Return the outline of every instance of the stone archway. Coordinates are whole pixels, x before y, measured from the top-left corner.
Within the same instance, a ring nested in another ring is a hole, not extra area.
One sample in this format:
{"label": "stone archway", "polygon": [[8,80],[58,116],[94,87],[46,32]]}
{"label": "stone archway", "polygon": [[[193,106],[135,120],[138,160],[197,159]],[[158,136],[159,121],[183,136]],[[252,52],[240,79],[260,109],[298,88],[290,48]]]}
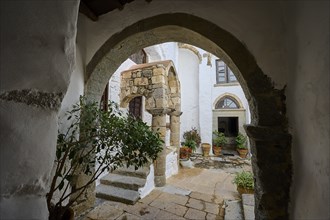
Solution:
{"label": "stone archway", "polygon": [[227,31],[208,21],[192,15],[179,13],[172,13],[155,16],[136,22],[118,33],[110,37],[96,53],[88,64],[86,70],[88,78],[85,89],[86,96],[91,100],[99,100],[106,83],[117,68],[132,52],[151,45],[169,41],[182,42],[197,46],[216,55],[227,63],[232,70],[237,73],[236,77],[241,85],[248,100],[251,111],[252,124],[244,126],[250,139],[253,156],[252,161],[255,178],[256,190],[255,194],[256,206],[255,215],[257,219],[285,219],[289,217],[288,210],[292,171],[291,152],[291,136],[288,132],[285,103],[284,90],[275,89],[270,78],[262,72],[253,56],[241,42]]}
{"label": "stone archway", "polygon": [[127,107],[131,99],[138,96],[144,96],[146,99],[146,109],[152,116],[152,129],[159,133],[164,142],[162,151],[155,162],[155,186],[164,186],[166,183],[166,148],[165,144],[166,128],[166,115],[170,114],[171,134],[171,144],[175,146],[179,149],[180,119],[179,119],[181,112],[181,105],[180,84],[172,61],[161,61],[163,62],[158,62],[136,65],[121,73],[121,84],[120,103],[121,107]]}

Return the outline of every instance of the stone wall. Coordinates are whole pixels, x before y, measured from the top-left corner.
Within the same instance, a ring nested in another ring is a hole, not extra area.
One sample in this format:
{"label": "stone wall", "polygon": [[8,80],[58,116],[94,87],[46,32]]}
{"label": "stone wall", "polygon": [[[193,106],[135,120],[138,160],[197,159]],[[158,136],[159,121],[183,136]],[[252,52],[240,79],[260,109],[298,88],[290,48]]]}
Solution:
{"label": "stone wall", "polygon": [[172,61],[163,61],[137,65],[126,71],[122,72],[121,77],[121,82],[120,105],[123,107],[127,107],[131,99],[138,96],[145,96],[145,108],[152,116],[152,128],[155,132],[159,132],[160,136],[164,142],[162,152],[160,152],[156,161],[155,162],[155,186],[164,186],[166,182],[166,138],[167,124],[166,120],[169,113],[170,117],[170,144],[176,147],[178,152],[180,145],[179,137],[180,131],[180,122],[179,118],[181,114],[181,104],[180,85]]}
{"label": "stone wall", "polygon": [[168,112],[175,111],[180,111],[180,104],[181,100],[180,95],[180,85],[173,68],[171,71],[169,68],[171,61],[164,61],[158,62],[138,65],[134,66],[129,70],[122,72],[121,81],[121,90],[120,97],[121,103],[119,104],[123,107],[126,107],[131,99],[137,96],[143,96],[147,98],[145,102],[147,111],[158,109],[172,109]]}

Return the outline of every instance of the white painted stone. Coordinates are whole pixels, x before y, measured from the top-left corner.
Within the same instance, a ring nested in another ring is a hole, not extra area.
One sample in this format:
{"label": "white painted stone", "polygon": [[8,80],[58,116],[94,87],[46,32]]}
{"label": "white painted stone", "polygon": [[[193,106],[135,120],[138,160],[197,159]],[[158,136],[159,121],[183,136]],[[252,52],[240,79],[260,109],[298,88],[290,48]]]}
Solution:
{"label": "white painted stone", "polygon": [[144,187],[140,188],[139,189],[138,191],[141,199],[148,195],[155,187],[154,180],[154,166],[152,163],[150,166],[150,171],[146,179],[146,183]]}
{"label": "white painted stone", "polygon": [[177,174],[179,170],[178,169],[178,155],[177,155],[175,147],[167,147],[167,149],[171,151],[166,155],[166,173],[165,171],[166,178],[168,178],[172,176]]}
{"label": "white painted stone", "polygon": [[180,163],[183,168],[193,168],[194,167],[193,162],[189,159],[187,160],[180,160]]}

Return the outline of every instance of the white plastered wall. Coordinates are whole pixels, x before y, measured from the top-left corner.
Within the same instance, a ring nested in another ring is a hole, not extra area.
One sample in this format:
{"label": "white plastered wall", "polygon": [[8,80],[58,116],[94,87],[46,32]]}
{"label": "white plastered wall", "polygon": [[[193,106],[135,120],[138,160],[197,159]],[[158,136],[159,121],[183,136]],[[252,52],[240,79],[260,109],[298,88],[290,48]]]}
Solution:
{"label": "white plastered wall", "polygon": [[192,51],[185,49],[179,49],[178,64],[178,74],[179,80],[181,84],[181,110],[183,113],[180,117],[181,124],[180,129],[181,133],[180,137],[181,141],[184,141],[183,136],[184,132],[191,130],[194,126],[198,131],[200,130],[199,123],[199,62],[198,58]]}
{"label": "white plastered wall", "polygon": [[67,129],[69,125],[69,121],[67,121],[66,116],[65,118],[67,111],[68,111],[72,109],[72,105],[78,103],[79,101],[80,96],[84,94],[84,70],[81,53],[80,50],[79,45],[77,45],[76,50],[76,63],[75,68],[71,76],[70,81],[70,83],[67,92],[64,97],[61,104],[61,108],[58,115],[59,119],[59,129],[62,133],[63,132]]}
{"label": "white plastered wall", "polygon": [[[51,171],[55,157],[57,134],[57,118],[61,101],[68,88],[70,77],[74,68],[75,56],[76,23],[79,3],[74,1],[63,1],[59,2],[51,1],[0,1],[0,33],[1,37],[0,44],[1,50],[0,63],[0,93],[2,97],[0,101],[0,116],[1,120],[0,129],[1,148],[0,157],[1,188],[0,209],[0,219],[48,219],[48,213],[46,201],[46,194],[48,190]],[[6,92],[16,92],[21,95],[15,100],[6,99]],[[33,98],[34,94],[38,98]]]}

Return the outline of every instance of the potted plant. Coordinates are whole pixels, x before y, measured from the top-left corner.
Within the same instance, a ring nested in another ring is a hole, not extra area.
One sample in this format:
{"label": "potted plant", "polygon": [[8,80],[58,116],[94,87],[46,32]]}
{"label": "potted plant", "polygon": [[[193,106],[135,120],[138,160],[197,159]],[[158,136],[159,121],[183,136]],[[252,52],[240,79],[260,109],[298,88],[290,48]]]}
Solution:
{"label": "potted plant", "polygon": [[199,147],[199,146],[201,142],[201,138],[198,131],[195,127],[192,127],[192,129],[183,133],[183,137],[185,141],[189,140],[193,140],[195,142],[196,146],[196,148]]}
{"label": "potted plant", "polygon": [[180,159],[189,159],[192,152],[194,152],[196,149],[196,142],[194,140],[188,139],[186,141],[182,143],[182,147],[180,149]]}
{"label": "potted plant", "polygon": [[200,135],[199,134],[196,128],[192,127],[192,129],[183,133],[184,142],[181,142],[180,155],[180,159],[186,159],[190,158],[191,153],[195,151],[199,145],[201,141]]}
{"label": "potted plant", "polygon": [[[163,142],[160,137],[159,133],[154,133],[146,123],[129,115],[124,116],[115,103],[110,103],[107,111],[100,110],[98,103],[87,103],[85,99],[81,98],[80,103],[73,106],[72,110],[68,111],[67,116],[68,128],[58,132],[58,136],[55,161],[54,166],[54,172],[46,198],[50,220],[59,220],[66,219],[66,215],[70,213],[70,219],[73,219],[73,211],[72,206],[77,203],[84,194],[98,178],[103,172],[112,171],[120,167],[134,165],[136,169],[155,160],[158,154],[163,148]],[[75,182],[80,175],[84,175],[85,182]]]}
{"label": "potted plant", "polygon": [[237,150],[240,156],[240,157],[245,158],[246,158],[246,156],[248,152],[248,147],[246,145],[246,137],[241,133],[239,133],[236,138],[235,140],[237,145]]}
{"label": "potted plant", "polygon": [[252,172],[246,171],[241,171],[243,172],[236,173],[234,180],[233,178],[233,183],[237,185],[237,191],[241,194],[253,194],[254,192],[254,178]]}
{"label": "potted plant", "polygon": [[227,143],[227,140],[224,133],[222,132],[220,132],[216,130],[214,131],[213,132],[214,137],[213,140],[213,153],[217,156],[219,156],[221,152],[222,147]]}

